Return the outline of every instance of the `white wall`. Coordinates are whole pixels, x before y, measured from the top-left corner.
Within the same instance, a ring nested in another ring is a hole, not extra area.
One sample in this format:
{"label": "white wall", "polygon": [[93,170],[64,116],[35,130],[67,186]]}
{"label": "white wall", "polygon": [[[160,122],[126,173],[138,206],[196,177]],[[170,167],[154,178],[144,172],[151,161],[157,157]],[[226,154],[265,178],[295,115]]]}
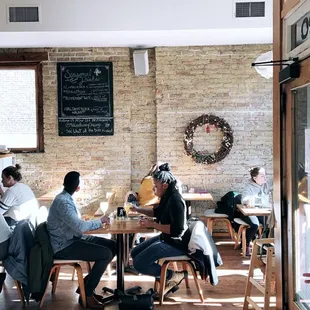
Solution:
{"label": "white wall", "polygon": [[[45,0],[1,0],[0,9],[0,31],[104,31],[169,30],[206,29],[241,28],[263,28],[272,26],[272,0],[265,0],[266,4],[266,17],[262,18],[248,18],[234,19],[234,6],[235,0],[161,0],[152,1],[142,0]],[[11,24],[7,24],[7,5],[26,5],[40,4],[41,8],[42,24],[31,23],[27,24],[23,23]]]}

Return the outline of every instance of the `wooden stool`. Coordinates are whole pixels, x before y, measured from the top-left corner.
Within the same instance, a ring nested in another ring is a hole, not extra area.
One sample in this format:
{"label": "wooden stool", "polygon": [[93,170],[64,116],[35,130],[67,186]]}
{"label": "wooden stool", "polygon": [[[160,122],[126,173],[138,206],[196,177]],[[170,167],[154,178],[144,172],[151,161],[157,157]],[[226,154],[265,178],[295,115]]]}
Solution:
{"label": "wooden stool", "polygon": [[[270,310],[270,297],[275,296],[275,292],[272,292],[272,275],[275,271],[274,252],[274,238],[267,238],[265,239],[261,239],[255,240],[253,244],[253,248],[249,270],[246,288],[245,292],[245,296],[243,310],[248,310],[249,303],[254,309],[261,310]],[[252,284],[264,295],[264,308],[260,307],[250,296],[251,294]],[[260,282],[253,277],[255,268],[260,268],[264,269],[264,279]],[[266,250],[266,255],[260,255],[258,250],[260,247],[260,251]],[[267,247],[266,244],[272,245]]]}
{"label": "wooden stool", "polygon": [[[242,256],[245,257],[246,257],[246,230],[249,226],[248,224],[239,218],[234,218],[234,221],[241,226],[239,227],[238,231],[237,236],[235,240],[235,248],[236,250],[239,245],[240,239],[241,237],[242,252]],[[260,224],[258,228],[258,237],[261,238],[262,234],[263,226]]]}
{"label": "wooden stool", "polygon": [[[18,295],[22,304],[22,308],[25,308],[26,307],[26,303],[27,301],[27,305],[29,304],[29,300],[26,301],[26,297],[25,299],[24,293],[23,291],[21,282],[17,280],[14,280],[17,290]],[[0,261],[0,267],[4,268],[3,269],[2,273],[3,272],[5,272],[4,265],[3,267],[3,263],[4,262]]]}
{"label": "wooden stool", "polygon": [[[84,262],[80,260],[54,260],[53,262],[53,266],[51,269],[47,283],[49,283],[51,277],[55,272],[54,278],[52,284],[52,294],[55,294],[59,275],[60,269],[63,266],[72,266],[77,272],[78,283],[80,290],[80,295],[82,302],[83,308],[86,308],[86,299],[84,282],[82,269],[80,263]],[[39,305],[39,309],[41,309],[43,305],[48,286],[47,284],[46,288]],[[88,268],[90,268],[90,265],[88,261],[87,264]]]}
{"label": "wooden stool", "polygon": [[217,213],[216,214],[214,209],[208,209],[204,212],[204,216],[202,216],[200,217],[207,227],[210,234],[212,235],[213,229],[213,223],[216,221],[222,221],[226,223],[227,229],[230,236],[233,241],[235,241],[235,236],[230,220],[228,219],[228,215],[224,214]]}
{"label": "wooden stool", "polygon": [[[164,297],[164,291],[166,280],[166,274],[168,267],[170,263],[176,264],[177,263],[181,263],[183,268],[183,270],[187,270],[187,266],[190,269],[199,295],[201,302],[204,303],[203,293],[201,287],[200,287],[198,278],[194,264],[191,259],[191,258],[186,255],[182,255],[182,256],[171,257],[161,258],[158,263],[162,266],[161,269],[161,273],[159,282],[155,280],[154,287],[154,291],[158,291],[159,297],[159,304],[162,305]],[[190,288],[189,283],[187,276],[185,279],[186,288]]]}

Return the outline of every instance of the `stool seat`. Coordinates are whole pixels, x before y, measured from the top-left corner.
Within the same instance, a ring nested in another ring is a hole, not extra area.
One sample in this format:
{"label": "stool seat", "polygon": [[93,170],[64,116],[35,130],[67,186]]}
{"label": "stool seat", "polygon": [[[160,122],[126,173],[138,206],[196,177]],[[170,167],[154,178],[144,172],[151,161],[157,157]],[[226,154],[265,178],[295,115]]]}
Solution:
{"label": "stool seat", "polygon": [[179,255],[181,256],[167,257],[159,259],[159,261],[189,261],[192,259],[189,256],[185,255]]}
{"label": "stool seat", "polygon": [[239,218],[234,218],[234,222],[235,222],[240,225],[249,226],[248,224],[241,219]]}
{"label": "stool seat", "polygon": [[213,227],[213,223],[217,221],[220,221],[225,222],[228,232],[232,240],[235,240],[235,237],[231,223],[227,214],[215,213],[215,209],[208,209],[204,211],[204,215],[202,216],[200,216],[200,218],[206,225],[210,234],[212,235]]}
{"label": "stool seat", "polygon": [[215,210],[213,209],[208,209],[204,211],[204,216],[206,217],[221,218],[228,218],[228,215],[227,214],[215,213]]}

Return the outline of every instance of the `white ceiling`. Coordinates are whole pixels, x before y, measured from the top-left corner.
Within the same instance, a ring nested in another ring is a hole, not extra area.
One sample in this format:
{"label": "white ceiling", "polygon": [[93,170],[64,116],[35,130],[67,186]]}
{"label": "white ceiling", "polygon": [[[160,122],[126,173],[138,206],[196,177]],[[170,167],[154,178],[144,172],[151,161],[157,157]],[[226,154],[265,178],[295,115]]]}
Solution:
{"label": "white ceiling", "polygon": [[[176,46],[217,45],[272,43],[272,0],[265,0],[265,17],[253,18],[234,18],[235,0],[218,0],[214,1],[208,0],[159,0],[155,1],[145,0],[64,0],[39,0],[35,1],[29,0],[0,0],[0,47],[131,47]],[[36,4],[40,9],[40,23],[8,23],[8,6],[24,6]],[[253,0],[237,0],[240,2]]]}
{"label": "white ceiling", "polygon": [[151,31],[135,31],[83,32],[5,32],[0,33],[0,47],[71,47],[131,47],[135,48],[161,46],[191,46],[214,45],[254,44],[272,43],[272,29],[268,28],[263,28],[257,29],[220,29],[198,30]]}

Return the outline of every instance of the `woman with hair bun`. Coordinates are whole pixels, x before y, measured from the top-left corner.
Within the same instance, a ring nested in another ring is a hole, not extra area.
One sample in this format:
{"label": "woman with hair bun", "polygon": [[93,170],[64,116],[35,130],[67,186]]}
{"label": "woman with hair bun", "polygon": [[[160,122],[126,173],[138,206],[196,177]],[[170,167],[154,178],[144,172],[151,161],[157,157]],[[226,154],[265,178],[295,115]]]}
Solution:
{"label": "woman with hair bun", "polygon": [[[159,205],[151,209],[133,206],[132,210],[146,215],[149,217],[140,220],[140,225],[146,227],[150,227],[162,232],[160,235],[150,238],[134,248],[131,253],[133,260],[133,264],[135,269],[143,274],[153,276],[158,280],[160,277],[161,267],[157,262],[160,258],[183,255],[188,252],[188,244],[190,237],[190,232],[187,225],[186,212],[186,206],[184,201],[176,186],[177,180],[170,170],[168,163],[158,166],[158,170],[153,173],[154,187],[155,193],[160,199]],[[186,275],[186,271],[176,272],[168,269],[167,274],[164,295],[176,290]],[[152,217],[156,218],[155,222]]]}
{"label": "woman with hair bun", "polygon": [[[12,228],[18,221],[29,218],[33,215],[35,215],[38,209],[38,204],[33,192],[28,185],[21,183],[22,177],[20,172],[21,166],[17,164],[16,166],[9,166],[2,170],[2,185],[7,188],[4,192],[1,186],[0,187],[0,260],[4,260],[7,256],[8,252],[9,242],[12,232]],[[3,283],[5,279],[5,273],[0,273],[0,291],[1,293]]]}
{"label": "woman with hair bun", "polygon": [[[269,195],[272,189],[272,180],[266,180],[266,174],[265,169],[261,167],[254,167],[249,169],[250,174],[251,178],[246,185],[242,193],[242,204],[252,207],[258,205],[262,206],[265,202],[269,203]],[[250,250],[249,246],[251,241],[254,240],[260,223],[258,216],[246,216],[239,212],[234,216],[241,219],[249,225],[249,227],[246,231],[246,255],[249,256],[250,254]]]}
{"label": "woman with hair bun", "polygon": [[2,185],[8,189],[4,192],[0,185],[0,194],[1,198],[0,203],[0,214],[3,215],[9,225],[10,226],[15,225],[18,221],[29,218],[37,211],[38,207],[38,203],[36,199],[34,194],[28,185],[20,182],[22,180],[22,176],[20,172],[21,166],[17,164],[16,166],[10,166],[3,169],[2,174]]}

